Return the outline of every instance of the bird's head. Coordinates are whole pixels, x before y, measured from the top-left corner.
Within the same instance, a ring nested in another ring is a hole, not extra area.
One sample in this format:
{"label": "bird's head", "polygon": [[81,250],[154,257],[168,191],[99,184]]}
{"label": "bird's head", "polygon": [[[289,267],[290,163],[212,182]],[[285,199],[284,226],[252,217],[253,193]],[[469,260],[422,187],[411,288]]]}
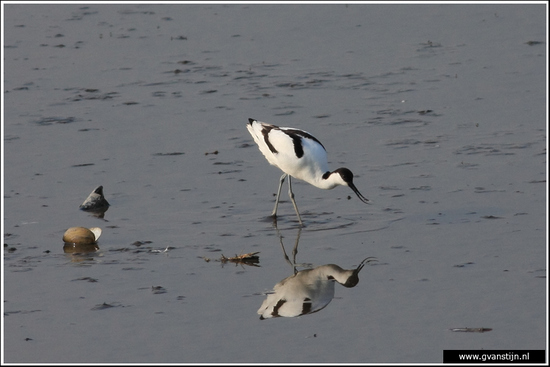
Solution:
{"label": "bird's head", "polygon": [[337,184],[350,187],[355,193],[361,201],[367,204],[370,204],[368,199],[363,196],[358,190],[355,186],[353,182],[353,173],[348,169],[343,167],[335,170],[331,175],[335,175],[337,179]]}

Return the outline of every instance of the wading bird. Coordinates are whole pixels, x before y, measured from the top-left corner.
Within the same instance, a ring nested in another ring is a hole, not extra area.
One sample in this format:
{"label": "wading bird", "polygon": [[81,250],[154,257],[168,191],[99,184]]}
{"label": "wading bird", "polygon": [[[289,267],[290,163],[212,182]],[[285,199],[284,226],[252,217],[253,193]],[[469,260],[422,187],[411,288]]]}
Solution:
{"label": "wading bird", "polygon": [[280,127],[249,118],[248,130],[261,151],[269,163],[281,169],[284,173],[281,177],[272,216],[276,218],[277,211],[281,189],[285,179],[288,175],[289,195],[301,225],[303,225],[294,197],[291,184],[291,177],[299,179],[321,189],[331,189],[339,185],[350,187],[361,201],[368,204],[368,199],[363,196],[354,185],[352,172],[346,168],[339,168],[331,172],[328,168],[326,151],[321,142],[309,133],[303,130],[287,127]]}

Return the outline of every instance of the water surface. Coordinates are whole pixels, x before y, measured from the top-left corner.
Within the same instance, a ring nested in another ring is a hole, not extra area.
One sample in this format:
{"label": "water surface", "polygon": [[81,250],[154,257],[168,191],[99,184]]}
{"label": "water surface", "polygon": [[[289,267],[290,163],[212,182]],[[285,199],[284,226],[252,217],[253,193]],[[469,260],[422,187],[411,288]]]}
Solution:
{"label": "water surface", "polygon": [[[443,349],[544,349],[546,345],[546,191],[547,187],[546,58],[546,7],[542,5],[171,5],[123,4],[4,5],[4,263],[4,362],[288,362],[441,363]],[[356,187],[373,203],[365,206],[345,187],[324,191],[296,181],[293,187],[306,227],[301,231],[296,262],[313,267],[332,263],[351,270],[369,255],[379,259],[362,269],[358,286],[348,289],[336,284],[334,300],[320,312],[299,317],[261,320],[256,312],[273,286],[294,271],[285,260],[280,241],[291,254],[299,231],[296,216],[284,189],[278,224],[282,240],[267,216],[271,211],[280,172],[265,161],[245,127],[249,117],[275,124],[305,129],[324,142],[332,169],[344,166],[354,171]],[[86,254],[64,253],[61,239],[67,227],[102,227],[99,251]],[[101,184],[111,206],[102,218],[77,209],[89,193]],[[259,251],[259,266],[218,261],[226,257]],[[484,333],[451,331],[463,327],[493,329]]]}

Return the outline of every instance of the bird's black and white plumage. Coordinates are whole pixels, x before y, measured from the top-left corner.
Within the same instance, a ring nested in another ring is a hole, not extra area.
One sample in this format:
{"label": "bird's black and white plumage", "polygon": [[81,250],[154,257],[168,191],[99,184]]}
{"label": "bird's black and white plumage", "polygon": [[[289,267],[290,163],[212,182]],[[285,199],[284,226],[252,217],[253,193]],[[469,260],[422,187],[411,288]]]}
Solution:
{"label": "bird's black and white plumage", "polygon": [[[339,185],[350,187],[363,203],[368,203],[368,199],[359,192],[353,183],[353,174],[348,168],[339,168],[331,172],[328,167],[326,150],[321,142],[308,132],[294,128],[276,126],[250,118],[247,128],[261,151],[270,164],[276,166],[285,173],[281,176],[274,209],[272,214],[275,218],[277,209],[281,187],[285,179],[288,175],[306,182],[321,189],[331,189]],[[290,177],[289,178],[289,194],[301,224],[303,224],[292,191]]]}
{"label": "bird's black and white plumage", "polygon": [[335,264],[330,264],[324,265],[311,269],[307,269],[297,272],[293,275],[282,280],[274,286],[273,292],[269,293],[257,312],[262,320],[275,317],[295,317],[319,311],[328,305],[334,297],[335,287],[335,281],[348,288],[355,287],[359,281],[358,275],[365,264],[376,260],[374,257],[370,257],[363,260],[356,269],[346,270]]}

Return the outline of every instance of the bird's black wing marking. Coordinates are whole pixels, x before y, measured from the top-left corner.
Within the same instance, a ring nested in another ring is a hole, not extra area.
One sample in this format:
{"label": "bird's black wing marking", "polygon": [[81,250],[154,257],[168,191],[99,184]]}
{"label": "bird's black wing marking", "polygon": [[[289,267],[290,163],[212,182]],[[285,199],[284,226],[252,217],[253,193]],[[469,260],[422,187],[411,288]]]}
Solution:
{"label": "bird's black wing marking", "polygon": [[325,149],[321,142],[316,138],[310,134],[302,130],[288,128],[282,129],[274,125],[270,125],[264,124],[261,131],[265,142],[268,147],[273,154],[277,154],[279,152],[277,150],[269,140],[269,133],[274,129],[281,131],[286,134],[292,139],[296,156],[299,158],[303,157],[304,153],[302,139],[310,139],[316,142],[320,145]]}
{"label": "bird's black wing marking", "polygon": [[280,131],[282,131],[288,135],[293,141],[294,148],[297,158],[301,158],[304,154],[302,142],[302,138],[310,139],[316,142],[320,145],[326,150],[320,141],[310,134],[302,130],[294,129],[285,129]]}
{"label": "bird's black wing marking", "polygon": [[277,154],[278,152],[269,140],[268,133],[276,126],[270,125],[262,125],[262,129],[261,131],[265,142],[268,147],[273,154]]}

